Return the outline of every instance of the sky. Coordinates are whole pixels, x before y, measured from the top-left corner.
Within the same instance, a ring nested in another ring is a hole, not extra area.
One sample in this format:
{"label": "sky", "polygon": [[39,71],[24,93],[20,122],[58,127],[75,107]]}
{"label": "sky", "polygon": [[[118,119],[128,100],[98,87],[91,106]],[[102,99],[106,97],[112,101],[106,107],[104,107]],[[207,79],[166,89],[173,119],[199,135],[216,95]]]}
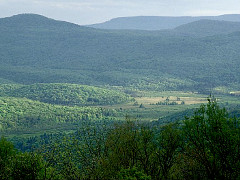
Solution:
{"label": "sky", "polygon": [[211,15],[234,14],[240,14],[240,0],[0,0],[0,18],[25,13],[32,13],[41,15],[58,20],[62,20],[82,25],[98,23],[106,21],[116,17],[139,16],[207,16]]}

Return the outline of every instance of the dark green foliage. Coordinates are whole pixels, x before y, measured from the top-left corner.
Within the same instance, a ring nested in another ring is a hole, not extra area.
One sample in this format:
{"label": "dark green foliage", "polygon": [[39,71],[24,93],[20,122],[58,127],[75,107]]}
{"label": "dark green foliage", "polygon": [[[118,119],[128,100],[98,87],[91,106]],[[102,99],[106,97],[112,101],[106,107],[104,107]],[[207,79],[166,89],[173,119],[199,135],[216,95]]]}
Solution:
{"label": "dark green foliage", "polygon": [[240,164],[240,159],[239,161],[240,154],[239,150],[240,144],[240,128],[239,120],[233,118],[229,118],[225,109],[221,109],[217,104],[214,99],[209,99],[207,106],[203,105],[200,108],[193,117],[184,121],[183,129],[183,133],[185,144],[185,155],[193,160],[193,162],[197,163],[197,170],[193,171],[194,176],[203,176],[209,179],[235,179],[239,178],[239,173],[238,169]]}
{"label": "dark green foliage", "polygon": [[151,178],[151,177],[146,175],[142,172],[138,171],[137,168],[134,167],[130,169],[121,169],[118,176],[118,179],[123,180],[150,180]]}
{"label": "dark green foliage", "polygon": [[44,179],[45,172],[45,168],[43,160],[40,156],[34,153],[19,153],[13,158],[15,158],[13,161],[12,171],[12,175],[11,175],[13,179],[23,179],[21,180],[27,179],[31,180],[38,179]]}
{"label": "dark green foliage", "polygon": [[178,153],[178,148],[180,147],[181,143],[181,139],[180,132],[177,128],[176,124],[169,124],[165,126],[164,126],[161,131],[157,142],[158,144],[157,151],[156,149],[155,162],[157,164],[159,164],[159,167],[156,167],[156,174],[154,174],[154,175],[156,179],[168,179],[172,178],[174,173],[173,166],[176,162],[177,157]]}
{"label": "dark green foliage", "polygon": [[9,180],[16,179],[23,180],[46,179],[50,178],[49,175],[49,169],[45,167],[45,163],[41,156],[35,153],[26,153],[18,152],[14,149],[13,144],[9,142],[3,137],[1,137],[0,142],[0,179],[4,179]]}
{"label": "dark green foliage", "polygon": [[76,132],[72,134],[64,136],[63,138],[59,138],[51,143],[47,144],[42,148],[40,152],[44,154],[45,159],[50,167],[53,166],[55,169],[55,173],[59,172],[64,179],[102,179],[104,172],[102,172],[101,164],[101,160],[104,156],[105,147],[104,144],[107,132],[108,132],[110,127],[108,124],[106,127],[104,123],[95,124],[88,123],[87,125],[81,128]]}
{"label": "dark green foliage", "polygon": [[108,152],[107,156],[105,160],[106,169],[107,169],[111,170],[109,172],[111,176],[115,176],[116,174],[115,173],[119,171],[123,168],[123,169],[132,168],[134,167],[136,162],[137,162],[137,153],[138,149],[137,144],[137,130],[135,125],[134,122],[127,122],[122,125],[116,125],[116,127],[112,131],[108,137],[106,141],[106,145],[108,150]]}
{"label": "dark green foliage", "polygon": [[[148,179],[150,176],[154,179],[168,178],[172,177],[170,174],[170,170],[171,170],[175,161],[177,151],[176,150],[179,146],[179,135],[176,134],[174,128],[167,128],[162,130],[160,134],[154,134],[154,131],[144,125],[140,125],[135,122],[128,121],[121,125],[117,125],[109,134],[106,139],[105,144],[106,148],[104,153],[99,160],[100,164],[100,168],[103,173],[101,178],[116,178],[123,177],[131,179],[136,177]],[[158,141],[157,138],[164,138],[165,142]]]}

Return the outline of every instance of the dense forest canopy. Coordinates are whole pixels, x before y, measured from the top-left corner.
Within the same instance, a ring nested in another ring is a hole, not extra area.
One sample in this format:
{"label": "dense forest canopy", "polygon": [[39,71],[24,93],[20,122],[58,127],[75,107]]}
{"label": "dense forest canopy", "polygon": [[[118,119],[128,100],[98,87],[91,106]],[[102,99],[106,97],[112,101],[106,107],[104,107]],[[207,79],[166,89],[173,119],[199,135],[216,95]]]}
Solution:
{"label": "dense forest canopy", "polygon": [[22,98],[26,98],[43,102],[53,104],[71,105],[72,106],[76,105],[80,106],[95,105],[109,105],[116,104],[125,103],[131,100],[130,96],[124,93],[117,91],[100,88],[85,85],[69,84],[53,84],[49,83],[47,84],[40,84],[24,85],[6,84],[0,85],[0,96],[18,97]]}
{"label": "dense forest canopy", "polygon": [[[37,15],[27,14],[0,19],[0,36],[1,42],[0,76],[3,82],[7,81],[27,84],[38,83],[72,83],[92,85],[110,85],[130,87],[134,87],[139,89],[158,90],[198,90],[220,86],[233,87],[238,87],[240,82],[239,77],[239,30],[239,22],[209,21],[201,21],[194,23],[187,24],[174,30],[160,31],[151,33],[148,31],[124,31],[102,30],[84,27],[65,22],[57,21]],[[204,30],[198,31],[194,31],[201,26]],[[219,30],[213,32],[213,27]]]}
{"label": "dense forest canopy", "polygon": [[10,132],[14,133],[18,131],[22,133],[38,131],[42,131],[50,129],[55,129],[55,127],[66,128],[65,126],[76,123],[76,124],[80,124],[85,121],[98,121],[106,119],[115,119],[116,111],[114,110],[104,109],[97,107],[74,107],[54,105],[43,103],[36,101],[29,100],[25,98],[0,97],[0,133],[3,134]]}

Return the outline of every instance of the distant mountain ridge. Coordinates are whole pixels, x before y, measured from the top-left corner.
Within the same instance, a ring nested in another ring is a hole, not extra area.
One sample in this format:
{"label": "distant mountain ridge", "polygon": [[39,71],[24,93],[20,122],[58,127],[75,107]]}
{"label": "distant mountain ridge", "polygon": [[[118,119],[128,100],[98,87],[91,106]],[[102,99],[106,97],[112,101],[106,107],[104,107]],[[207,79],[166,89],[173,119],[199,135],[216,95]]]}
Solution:
{"label": "distant mountain ridge", "polygon": [[210,20],[229,21],[236,22],[240,22],[240,14],[228,14],[230,15],[210,16],[199,16],[195,17],[187,16],[178,17],[158,16],[145,16],[127,17],[123,17],[115,18],[105,22],[96,24],[88,25],[88,27],[90,27],[102,29],[121,29],[142,30],[156,30],[173,29],[177,27],[178,26],[196,21],[205,19]]}
{"label": "distant mountain ridge", "polygon": [[179,33],[183,34],[181,35],[195,36],[199,37],[212,36],[218,34],[229,34],[235,32],[240,31],[240,22],[221,21],[215,20],[208,20],[204,19],[202,20],[196,21],[186,24],[177,27],[172,31]]}
{"label": "distant mountain ridge", "polygon": [[[147,90],[199,90],[219,86],[240,86],[240,74],[239,70],[240,66],[239,60],[240,54],[240,37],[238,29],[238,22],[231,23],[223,21],[217,21],[215,27],[228,26],[226,35],[224,27],[217,32],[213,31],[212,22],[206,21],[201,21],[190,24],[183,27],[179,27],[174,30],[158,31],[101,30],[77,25],[70,23],[59,21],[36,15],[20,15],[1,19],[0,20],[0,82],[5,83],[9,82],[25,84],[42,83],[69,83],[100,86],[119,86]],[[196,29],[201,26],[205,27],[204,31],[197,32],[193,29]],[[188,33],[183,35],[182,30]],[[210,31],[212,36],[208,36]]]}
{"label": "distant mountain ridge", "polygon": [[92,29],[92,28],[87,27],[64,21],[55,20],[41,15],[35,14],[20,14],[9,17],[1,18],[0,19],[0,28],[7,27],[15,26],[28,28],[31,27],[43,27],[48,26],[50,29],[51,27],[58,28],[67,28],[69,29],[82,27],[80,28],[84,29],[88,29],[86,30]]}

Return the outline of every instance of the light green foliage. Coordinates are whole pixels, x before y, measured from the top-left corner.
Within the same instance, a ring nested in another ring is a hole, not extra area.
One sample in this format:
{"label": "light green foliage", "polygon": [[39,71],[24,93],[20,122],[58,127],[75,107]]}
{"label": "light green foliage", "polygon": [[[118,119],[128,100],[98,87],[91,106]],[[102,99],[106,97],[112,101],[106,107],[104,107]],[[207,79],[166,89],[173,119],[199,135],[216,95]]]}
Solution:
{"label": "light green foliage", "polygon": [[53,84],[45,84],[21,85],[0,85],[0,95],[5,96],[19,97],[23,98],[24,97],[29,99],[36,100],[47,103],[54,104],[70,105],[72,106],[76,105],[80,106],[87,105],[108,105],[115,104],[124,103],[130,100],[129,96],[123,93],[117,91],[100,88],[95,87],[91,86],[72,84]]}
{"label": "light green foliage", "polygon": [[84,121],[99,120],[110,119],[117,111],[100,108],[94,107],[72,107],[66,106],[52,105],[35,101],[29,100],[24,98],[0,97],[0,123],[2,127],[3,132],[14,131],[18,132],[18,131],[22,132],[38,130],[51,129],[69,124],[80,123]]}

